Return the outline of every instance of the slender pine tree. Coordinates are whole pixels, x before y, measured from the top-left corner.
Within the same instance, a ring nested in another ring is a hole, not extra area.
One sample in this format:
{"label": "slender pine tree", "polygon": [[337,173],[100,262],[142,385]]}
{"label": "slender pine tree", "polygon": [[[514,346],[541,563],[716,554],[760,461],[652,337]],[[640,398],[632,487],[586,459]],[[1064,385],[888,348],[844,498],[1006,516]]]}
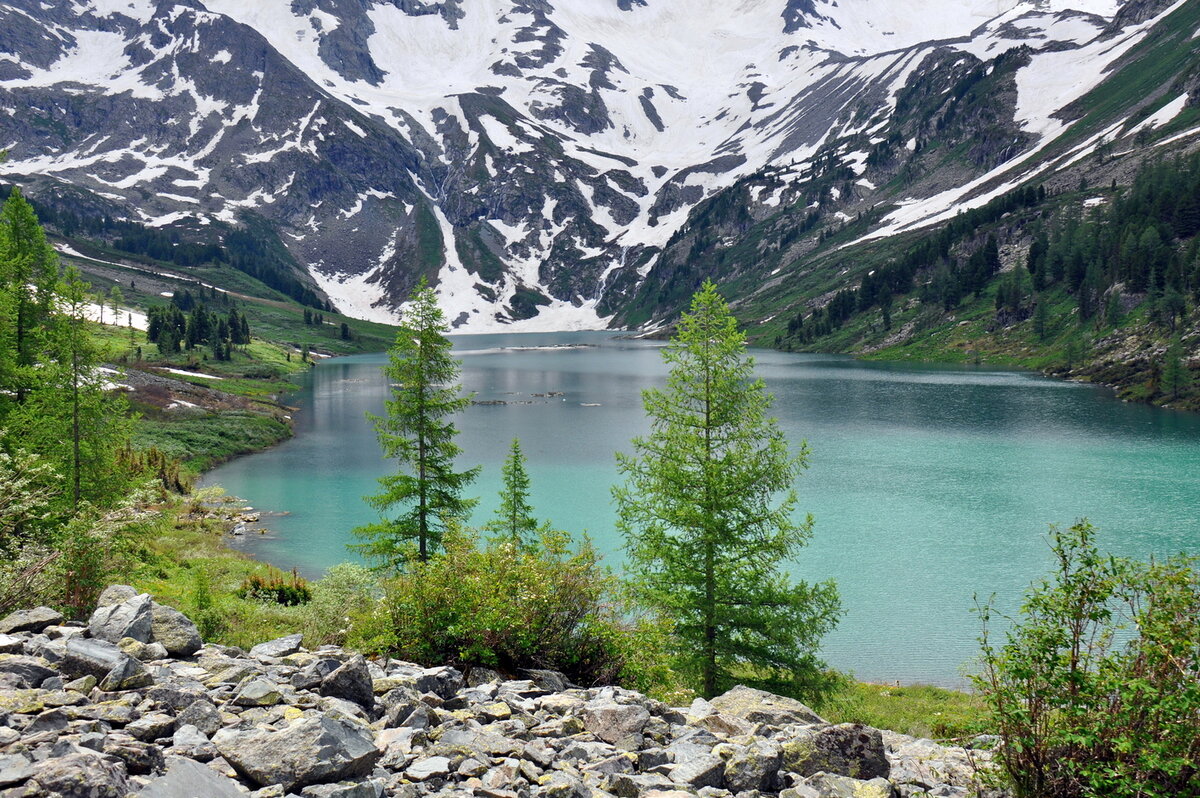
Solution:
{"label": "slender pine tree", "polygon": [[618,467],[626,481],[613,489],[633,576],[644,601],[673,620],[678,643],[677,667],[693,677],[702,695],[713,696],[739,681],[795,694],[819,695],[829,683],[816,652],[820,638],[835,625],[840,609],[834,584],[791,584],[782,566],[811,536],[812,519],[794,520],[794,481],[806,466],[807,446],[793,454],[775,421],[766,415],[773,398],[752,374],[753,360],[745,353],[745,339],[711,280],[696,295],[663,356],[670,369],[665,390],[644,390],[643,401],[653,428],[648,436],[633,439],[634,454],[618,456]]}
{"label": "slender pine tree", "polygon": [[382,515],[398,507],[399,514],[353,530],[363,542],[351,546],[376,562],[384,569],[397,570],[414,556],[424,562],[439,545],[447,526],[466,517],[476,501],[462,497],[462,490],[476,478],[479,468],[456,471],[454,462],[461,450],[454,442],[457,431],[451,417],[468,406],[470,398],[462,395],[458,381],[461,364],[450,355],[451,345],[445,334],[449,331],[433,290],[422,280],[404,311],[385,372],[394,387],[383,416],[370,414],[385,456],[398,460],[399,472],[380,477],[381,492],[366,499]]}
{"label": "slender pine tree", "polygon": [[519,439],[514,438],[511,444],[510,452],[502,467],[503,485],[499,495],[501,501],[493,519],[484,526],[485,530],[510,539],[518,545],[527,547],[533,544],[539,525],[533,514],[533,509],[529,499],[531,482],[525,465],[526,461],[521,449]]}

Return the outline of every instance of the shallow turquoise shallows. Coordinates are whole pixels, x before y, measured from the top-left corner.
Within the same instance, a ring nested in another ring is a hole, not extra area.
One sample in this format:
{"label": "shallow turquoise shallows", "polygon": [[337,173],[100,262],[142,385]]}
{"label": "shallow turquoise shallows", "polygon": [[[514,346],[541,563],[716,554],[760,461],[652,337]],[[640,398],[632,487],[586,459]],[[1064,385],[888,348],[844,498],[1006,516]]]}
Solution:
{"label": "shallow turquoise shallows", "polygon": [[[1200,551],[1200,418],[1117,402],[1105,389],[1060,382],[1024,373],[975,368],[857,362],[852,359],[758,351],[758,371],[776,397],[775,412],[791,440],[811,447],[810,467],[798,483],[801,511],[815,516],[814,539],[791,567],[799,578],[838,581],[846,616],[824,646],[826,660],[865,679],[960,685],[978,646],[973,596],[996,595],[1001,608],[1015,608],[1024,589],[1049,566],[1046,526],[1087,517],[1099,527],[1101,544],[1114,553],[1141,556]],[[628,341],[603,333],[463,336],[454,340],[465,383],[479,401],[459,418],[464,465],[482,464],[476,522],[485,522],[497,505],[501,465],[513,437],[519,437],[528,460],[539,515],[567,530],[588,533],[614,567],[622,562],[609,488],[617,476],[613,453],[647,430],[639,390],[664,383],[659,343]],[[243,546],[261,559],[311,575],[348,558],[349,529],[377,517],[362,501],[387,469],[365,411],[381,412],[388,385],[380,370],[384,355],[347,357],[320,363],[296,395],[296,437],[276,448],[228,463],[206,477],[262,510],[287,513],[269,521],[271,534],[247,536]]]}

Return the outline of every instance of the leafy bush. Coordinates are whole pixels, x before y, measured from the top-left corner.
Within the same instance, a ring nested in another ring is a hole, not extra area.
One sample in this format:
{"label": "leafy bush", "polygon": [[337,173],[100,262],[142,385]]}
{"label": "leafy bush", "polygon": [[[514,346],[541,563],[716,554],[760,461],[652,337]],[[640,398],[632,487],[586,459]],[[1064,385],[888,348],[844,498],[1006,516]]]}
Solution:
{"label": "leafy bush", "polygon": [[377,604],[381,592],[377,575],[369,569],[351,563],[341,563],[330,568],[321,579],[311,584],[311,600],[303,608],[303,627],[306,645],[311,648],[326,644],[341,645],[345,643],[355,618],[365,614],[369,617],[370,611]]}
{"label": "leafy bush", "polygon": [[265,577],[259,574],[252,574],[243,582],[236,594],[241,598],[270,602],[285,606],[295,606],[308,603],[313,595],[306,581],[294,570],[287,576],[273,569]]}
{"label": "leafy bush", "polygon": [[1054,577],[1031,588],[1004,646],[994,647],[987,632],[991,607],[983,606],[983,674],[976,679],[1003,742],[999,759],[1019,795],[1052,798],[1103,796],[1150,798],[1200,794],[1200,580],[1195,559],[1183,556],[1145,563],[1102,555],[1095,547],[1093,527],[1084,520],[1064,532],[1051,526],[1051,546],[1058,564]]}
{"label": "leafy bush", "polygon": [[423,664],[483,665],[512,674],[523,668],[547,668],[561,671],[582,685],[619,683],[647,691],[668,689],[674,681],[664,662],[665,629],[652,619],[629,620],[618,580],[598,564],[599,556],[588,541],[571,552],[565,532],[543,532],[537,547],[523,547],[506,540],[481,544],[476,536],[454,532],[444,538],[445,554],[412,564],[409,570],[385,583],[386,596],[377,614],[360,618],[352,642]]}

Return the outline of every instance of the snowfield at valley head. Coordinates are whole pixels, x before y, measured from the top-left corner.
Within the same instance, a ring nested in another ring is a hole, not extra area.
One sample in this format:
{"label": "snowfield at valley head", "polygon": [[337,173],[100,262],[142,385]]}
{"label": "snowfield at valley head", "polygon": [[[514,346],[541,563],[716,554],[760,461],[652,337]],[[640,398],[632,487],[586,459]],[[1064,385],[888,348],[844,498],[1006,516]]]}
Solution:
{"label": "snowfield at valley head", "polygon": [[[948,50],[986,62],[1015,47],[1029,47],[1029,63],[1018,71],[1015,119],[1035,140],[1020,156],[931,196],[889,196],[898,206],[873,235],[884,235],[938,221],[991,196],[981,186],[1027,179],[1040,151],[1068,127],[1060,112],[1100,82],[1118,59],[1141,40],[1155,19],[1109,32],[1119,0],[940,0],[916,6],[882,0],[741,0],[563,0],[537,5],[511,0],[452,2],[406,11],[390,3],[205,0],[202,7],[120,0],[14,1],[0,11],[17,44],[0,58],[0,144],[11,152],[0,173],[8,181],[74,187],[150,226],[243,224],[247,218],[266,220],[313,282],[343,313],[392,322],[420,273],[434,276],[447,317],[459,333],[607,328],[697,207],[753,175],[775,168],[782,184],[754,193],[762,208],[778,207],[789,188],[800,190],[813,158],[832,141],[886,129],[899,93],[936,52]],[[38,108],[67,120],[53,137],[37,131]],[[860,149],[836,155],[859,176],[868,153]],[[1177,102],[1144,124],[1164,124],[1184,108]],[[878,190],[864,177],[856,184],[864,193]]]}

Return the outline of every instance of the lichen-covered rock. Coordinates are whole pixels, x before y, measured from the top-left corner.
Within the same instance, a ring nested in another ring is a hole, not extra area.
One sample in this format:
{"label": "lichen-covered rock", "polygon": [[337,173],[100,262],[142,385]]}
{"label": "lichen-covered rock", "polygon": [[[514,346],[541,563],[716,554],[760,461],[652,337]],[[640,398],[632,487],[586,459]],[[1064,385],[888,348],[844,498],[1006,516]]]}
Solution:
{"label": "lichen-covered rock", "polygon": [[77,753],[45,760],[36,764],[26,787],[26,794],[53,798],[125,798],[129,791],[128,778],[124,764],[89,753]]}
{"label": "lichen-covered rock", "polygon": [[62,623],[63,615],[52,608],[42,606],[33,609],[16,611],[0,619],[0,634],[9,634],[26,631],[36,633],[41,632],[48,627]]}
{"label": "lichen-covered rock", "polygon": [[280,783],[287,791],[312,784],[365,776],[383,754],[374,745],[374,735],[369,728],[343,717],[321,716],[296,721],[279,730],[219,731],[212,740],[220,753],[240,775],[261,787]]}
{"label": "lichen-covered rock", "polygon": [[162,645],[172,657],[188,657],[200,650],[203,644],[198,628],[186,615],[171,607],[153,603],[151,611],[151,623],[152,641]]}
{"label": "lichen-covered rock", "polygon": [[776,789],[783,760],[781,748],[773,742],[759,740],[747,746],[730,746],[728,755],[723,751],[717,752],[725,758],[725,780],[727,789],[735,793],[754,790],[763,791],[772,791]]}
{"label": "lichen-covered rock", "polygon": [[755,723],[762,723],[778,727],[790,724],[820,724],[826,722],[807,706],[797,700],[771,694],[761,690],[739,685],[721,695],[714,698],[709,702],[716,711]]}
{"label": "lichen-covered rock", "polygon": [[605,742],[622,747],[633,748],[640,747],[642,733],[651,716],[648,710],[643,706],[635,704],[622,704],[612,700],[601,699],[586,704],[581,713],[581,719],[586,730]]}
{"label": "lichen-covered rock", "polygon": [[785,790],[780,794],[780,798],[894,798],[895,790],[889,781],[881,777],[868,780],[861,780],[839,775],[826,773],[819,773],[807,779],[793,790]]}
{"label": "lichen-covered rock", "polygon": [[887,777],[890,769],[880,731],[860,724],[842,724],[818,729],[807,729],[783,745],[783,769],[806,776],[824,772],[864,780]]}

